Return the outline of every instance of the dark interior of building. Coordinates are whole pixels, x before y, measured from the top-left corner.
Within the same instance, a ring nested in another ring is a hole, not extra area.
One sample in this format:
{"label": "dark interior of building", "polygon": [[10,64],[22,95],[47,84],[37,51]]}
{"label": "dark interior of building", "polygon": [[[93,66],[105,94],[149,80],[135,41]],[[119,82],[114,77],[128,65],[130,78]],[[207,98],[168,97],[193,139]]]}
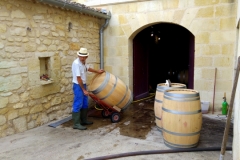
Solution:
{"label": "dark interior of building", "polygon": [[[145,42],[141,44],[144,45],[147,63],[143,65],[148,64],[148,79],[149,89],[155,91],[157,84],[161,83],[165,83],[168,78],[172,83],[181,83],[186,84],[188,88],[192,88],[194,86],[188,86],[189,80],[193,82],[193,75],[189,74],[189,69],[193,71],[194,66],[190,66],[194,63],[194,58],[192,59],[189,57],[194,57],[194,49],[190,49],[195,47],[189,45],[194,45],[193,39],[193,35],[185,28],[178,25],[167,23],[160,23],[151,26],[141,31],[135,38],[139,38],[141,41]],[[139,71],[136,68],[135,71]],[[134,54],[139,54],[135,52]]]}

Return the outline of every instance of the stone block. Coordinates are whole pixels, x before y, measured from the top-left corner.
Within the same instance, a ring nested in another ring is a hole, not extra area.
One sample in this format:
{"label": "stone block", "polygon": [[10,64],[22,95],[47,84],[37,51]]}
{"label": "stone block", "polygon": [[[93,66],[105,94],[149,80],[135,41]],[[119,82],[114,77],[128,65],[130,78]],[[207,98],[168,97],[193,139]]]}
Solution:
{"label": "stone block", "polygon": [[194,79],[201,79],[202,77],[202,69],[200,68],[195,68],[194,71]]}
{"label": "stone block", "polygon": [[113,5],[112,8],[112,13],[118,14],[123,13],[128,13],[129,7],[129,6],[124,4],[121,4],[117,5]]}
{"label": "stone block", "polygon": [[61,103],[61,99],[62,101],[61,97],[54,97],[51,101],[51,105],[53,106]]}
{"label": "stone block", "polygon": [[19,89],[22,85],[22,79],[21,75],[10,75],[12,76],[4,77],[0,77],[0,91],[11,91],[17,89]]}
{"label": "stone block", "polygon": [[28,43],[24,45],[24,51],[27,52],[32,52],[36,51],[37,46],[36,45],[35,43]]}
{"label": "stone block", "polygon": [[55,45],[51,45],[49,46],[48,47],[48,51],[56,51],[57,50],[57,46]]}
{"label": "stone block", "polygon": [[[216,84],[217,88],[216,86],[217,91],[222,91],[222,95],[220,96],[223,96],[223,93],[229,91],[231,91],[232,87],[232,80],[228,80],[220,79],[217,81],[216,80]],[[230,101],[230,98],[229,99]]]}
{"label": "stone block", "polygon": [[38,113],[42,111],[43,109],[42,104],[38,104],[34,106],[30,109],[30,114]]}
{"label": "stone block", "polygon": [[58,56],[52,56],[51,59],[52,66],[52,70],[59,69],[61,68],[61,64],[60,57]]}
{"label": "stone block", "polygon": [[219,2],[219,0],[194,0],[195,7],[196,6],[204,6],[218,4]]}
{"label": "stone block", "polygon": [[0,75],[4,77],[11,75],[10,74],[10,70],[8,69],[0,69]]}
{"label": "stone block", "polygon": [[179,2],[179,0],[170,0],[172,1],[166,0],[162,0],[162,5],[164,10],[169,9],[174,9],[178,8]]}
{"label": "stone block", "polygon": [[31,71],[38,72],[40,71],[40,62],[38,58],[29,58],[28,60],[27,58],[27,63],[28,71],[31,72]]}
{"label": "stone block", "polygon": [[44,16],[42,15],[34,15],[33,18],[35,20],[43,20],[44,18]]}
{"label": "stone block", "polygon": [[121,26],[113,26],[115,27],[110,27],[109,30],[109,34],[112,36],[123,36],[124,34],[123,30],[122,30]]}
{"label": "stone block", "polygon": [[35,126],[35,122],[34,121],[30,121],[27,125],[27,128],[30,129],[34,128]]}
{"label": "stone block", "polygon": [[18,117],[18,111],[16,110],[10,110],[10,112],[9,110],[7,114],[8,118],[8,121],[14,119]]}
{"label": "stone block", "polygon": [[48,103],[44,103],[43,106],[45,109],[49,109],[51,107],[51,103],[49,101]]}
{"label": "stone block", "polygon": [[227,16],[231,17],[236,15],[236,9],[235,4],[230,4],[226,5],[222,5],[216,6],[215,17],[223,17]]}
{"label": "stone block", "polygon": [[15,28],[12,30],[10,30],[10,34],[13,36],[26,36],[27,34],[26,30],[23,28]]}
{"label": "stone block", "polygon": [[30,97],[35,99],[43,97],[49,95],[60,92],[61,87],[60,86],[59,84],[53,83],[51,84],[40,86],[32,87],[32,88],[29,92]]}
{"label": "stone block", "polygon": [[0,69],[5,68],[17,67],[18,65],[19,64],[15,61],[9,61],[11,62],[5,61],[0,61]]}
{"label": "stone block", "polygon": [[3,108],[5,108],[7,106],[8,102],[8,97],[0,97],[0,109]]}
{"label": "stone block", "polygon": [[6,113],[11,109],[7,108],[2,108],[4,109],[0,109],[0,115],[4,115]]}
{"label": "stone block", "polygon": [[210,7],[200,8],[197,13],[196,18],[206,18],[213,17],[214,13],[214,7],[212,6]]}
{"label": "stone block", "polygon": [[205,19],[199,20],[201,24],[200,26],[199,24],[199,30],[204,31],[214,31],[219,29],[219,23],[220,25],[219,20],[220,19],[216,19],[212,18],[214,19]]}
{"label": "stone block", "polygon": [[42,125],[48,122],[49,120],[48,116],[44,113],[42,114],[40,114],[37,118],[35,122],[35,125],[40,126],[38,125]]}
{"label": "stone block", "polygon": [[53,19],[54,23],[62,23],[63,21],[63,17],[60,15],[56,15],[56,17],[55,15]]}
{"label": "stone block", "polygon": [[0,49],[4,48],[4,44],[0,42]]}
{"label": "stone block", "polygon": [[178,24],[180,23],[183,17],[185,10],[176,10],[174,13],[173,18],[173,22],[174,22]]}
{"label": "stone block", "polygon": [[23,108],[18,110],[20,111],[18,112],[19,116],[26,115],[28,115],[30,110],[28,109],[30,108]]}
{"label": "stone block", "polygon": [[9,47],[5,47],[5,52],[13,53],[17,53],[20,54],[24,57],[25,54],[23,53],[19,53],[20,50],[21,52],[21,48],[20,47],[12,46],[7,46]]}
{"label": "stone block", "polygon": [[233,69],[230,67],[226,67],[224,68],[218,69],[217,74],[217,80],[218,78],[221,79],[228,80],[232,80],[233,74],[233,72],[228,72]]}
{"label": "stone block", "polygon": [[202,55],[220,55],[221,53],[221,45],[205,45],[202,49]]}
{"label": "stone block", "polygon": [[203,68],[202,71],[202,77],[199,79],[213,80],[214,80],[215,74],[215,69],[211,68]]}
{"label": "stone block", "polygon": [[214,87],[213,82],[213,80],[205,80],[199,79],[201,80],[195,80],[194,83],[194,88],[197,90],[206,91],[213,90],[213,85]]}
{"label": "stone block", "polygon": [[199,33],[195,35],[195,40],[196,44],[208,44],[210,40],[210,33],[208,32],[199,32]]}
{"label": "stone block", "polygon": [[64,32],[60,30],[59,29],[58,33],[60,37],[65,37],[65,32]]}
{"label": "stone block", "polygon": [[158,11],[163,9],[163,3],[160,1],[150,1],[148,4],[147,12],[148,10],[148,12],[153,11]]}
{"label": "stone block", "polygon": [[65,57],[61,58],[61,65],[63,66],[68,65],[72,65],[72,62],[75,60],[73,58],[69,57]]}
{"label": "stone block", "polygon": [[195,66],[198,67],[202,67],[205,66],[203,67],[212,66],[213,62],[213,58],[209,57],[195,57]]}
{"label": "stone block", "polygon": [[236,18],[234,17],[228,17],[226,18],[221,18],[220,21],[220,29],[223,30],[234,30],[236,27]]}
{"label": "stone block", "polygon": [[12,107],[15,109],[23,108],[24,104],[22,103],[17,103]]}
{"label": "stone block", "polygon": [[224,55],[228,56],[232,56],[234,52],[234,47],[236,46],[232,43],[230,44],[225,44],[221,45],[221,49],[222,49],[221,53]]}
{"label": "stone block", "polygon": [[78,51],[80,47],[79,43],[70,43],[69,46],[70,51],[71,50],[75,50]]}
{"label": "stone block", "polygon": [[1,126],[7,122],[6,117],[4,115],[0,115],[0,126]]}
{"label": "stone block", "polygon": [[27,124],[26,117],[20,117],[18,118],[13,120],[13,124],[17,132],[22,132],[27,130]]}
{"label": "stone block", "polygon": [[128,22],[125,15],[123,14],[118,16],[118,20],[120,25],[125,24],[129,23]]}
{"label": "stone block", "polygon": [[25,42],[23,43],[28,42],[29,42],[29,39],[27,37],[23,37],[22,42]]}
{"label": "stone block", "polygon": [[30,72],[28,72],[28,81],[29,79],[28,85],[30,86],[34,86],[40,84],[40,71],[35,71],[37,72],[32,71]]}
{"label": "stone block", "polygon": [[180,24],[181,25],[185,27],[185,28],[189,28],[190,27],[192,22],[196,17],[197,11],[198,13],[198,8],[189,8],[185,10],[184,15]]}
{"label": "stone block", "polygon": [[[1,13],[0,17],[9,17],[9,12],[7,12],[1,11]],[[0,9],[1,9],[1,8],[0,7]]]}
{"label": "stone block", "polygon": [[17,68],[10,68],[10,73],[13,74],[26,73],[28,71],[27,67],[19,67]]}
{"label": "stone block", "polygon": [[5,33],[7,30],[7,25],[5,24],[0,24],[0,33]]}
{"label": "stone block", "polygon": [[11,18],[16,18],[25,19],[26,17],[26,16],[23,11],[19,10],[15,10],[14,12],[14,9],[11,13]]}
{"label": "stone block", "polygon": [[[43,36],[47,36],[51,33],[48,31],[42,31],[41,34]],[[43,40],[47,40],[49,39],[45,39]]]}
{"label": "stone block", "polygon": [[48,49],[45,45],[41,45],[37,47],[37,51],[44,52],[48,50]]}
{"label": "stone block", "polygon": [[233,58],[231,57],[215,57],[214,60],[214,66],[223,67],[232,67],[234,63],[233,62]]}

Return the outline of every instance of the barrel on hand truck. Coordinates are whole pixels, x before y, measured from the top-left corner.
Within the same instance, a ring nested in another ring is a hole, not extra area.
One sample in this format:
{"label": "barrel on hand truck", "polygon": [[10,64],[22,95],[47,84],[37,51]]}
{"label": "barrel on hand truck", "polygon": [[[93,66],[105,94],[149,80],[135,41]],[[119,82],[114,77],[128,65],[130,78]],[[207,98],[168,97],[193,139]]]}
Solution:
{"label": "barrel on hand truck", "polygon": [[[95,97],[94,98],[96,102],[97,103],[101,105],[99,106],[103,108],[102,114],[104,118],[110,115],[112,116],[113,114],[117,115],[117,112],[123,111],[124,110],[131,104],[133,99],[131,91],[127,85],[123,83],[123,81],[116,76],[108,72],[105,72],[100,74],[96,74],[93,78],[89,86],[88,87],[89,91],[93,93]],[[115,120],[111,120],[114,121],[115,123]]]}

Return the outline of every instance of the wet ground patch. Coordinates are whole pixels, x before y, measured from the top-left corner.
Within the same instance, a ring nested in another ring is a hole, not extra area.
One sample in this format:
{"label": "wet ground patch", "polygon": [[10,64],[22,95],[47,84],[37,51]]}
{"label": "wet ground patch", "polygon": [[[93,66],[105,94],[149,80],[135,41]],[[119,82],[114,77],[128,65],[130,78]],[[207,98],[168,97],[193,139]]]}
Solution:
{"label": "wet ground patch", "polygon": [[[141,101],[133,103],[125,110],[122,112],[120,112],[121,120],[117,123],[113,129],[119,127],[120,134],[125,136],[142,139],[146,139],[146,135],[151,131],[152,127],[156,126],[155,122],[154,105],[154,99],[149,99],[147,100]],[[226,121],[226,117],[225,119],[217,118],[210,118],[203,115],[203,121],[201,130],[200,135],[199,145],[196,147],[221,147],[222,140],[224,132]],[[103,118],[101,114],[101,110],[98,108],[90,108],[88,115],[89,115],[88,120],[95,123],[87,126],[88,130],[92,130],[112,124],[110,118]],[[227,146],[232,146],[233,134],[233,124],[231,123],[229,131],[228,141]],[[69,121],[60,125],[63,127],[72,127],[72,120]],[[160,131],[158,135],[163,135]],[[112,132],[112,129],[107,131],[108,132]]]}

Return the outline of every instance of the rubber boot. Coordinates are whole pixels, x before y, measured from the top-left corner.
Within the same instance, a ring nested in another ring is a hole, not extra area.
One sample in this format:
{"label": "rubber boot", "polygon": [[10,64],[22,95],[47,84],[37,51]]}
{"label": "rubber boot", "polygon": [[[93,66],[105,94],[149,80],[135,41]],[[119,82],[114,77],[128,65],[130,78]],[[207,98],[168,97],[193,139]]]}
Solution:
{"label": "rubber boot", "polygon": [[87,121],[87,110],[88,110],[86,107],[85,109],[81,109],[81,124],[84,125],[89,125],[94,123],[90,121]]}
{"label": "rubber boot", "polygon": [[84,126],[80,125],[79,120],[80,122],[80,112],[72,112],[73,127],[73,129],[85,130],[88,129]]}

